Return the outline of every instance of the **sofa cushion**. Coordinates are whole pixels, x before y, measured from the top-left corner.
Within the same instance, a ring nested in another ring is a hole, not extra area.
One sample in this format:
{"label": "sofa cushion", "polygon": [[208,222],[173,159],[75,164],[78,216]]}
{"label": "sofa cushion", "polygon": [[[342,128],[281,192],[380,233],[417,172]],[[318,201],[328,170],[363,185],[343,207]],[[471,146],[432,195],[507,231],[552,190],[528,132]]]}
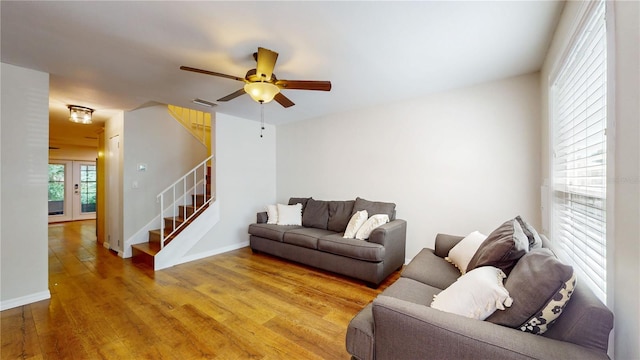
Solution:
{"label": "sofa cushion", "polygon": [[355,237],[357,239],[364,240],[369,238],[373,230],[389,222],[389,217],[385,214],[377,214],[368,218],[357,231]]}
{"label": "sofa cushion", "polygon": [[327,230],[327,226],[329,217],[329,201],[324,201],[312,199],[309,199],[306,206],[302,216],[302,222],[303,226]]}
{"label": "sofa cushion", "polygon": [[328,220],[327,229],[337,232],[344,232],[349,221],[351,217],[355,201],[353,200],[349,200],[347,201],[329,201],[329,216]]}
{"label": "sofa cushion", "polygon": [[284,234],[288,231],[302,228],[302,226],[288,225],[290,226],[282,225],[278,225],[262,223],[258,223],[256,224],[250,224],[248,230],[249,234],[271,240],[282,242]]}
{"label": "sofa cushion", "polygon": [[367,210],[362,210],[353,214],[353,215],[349,221],[343,235],[344,238],[355,238],[355,236],[360,227],[367,221],[368,217]]}
{"label": "sofa cushion", "polygon": [[302,204],[302,210],[304,213],[308,200],[313,199],[310,197],[306,198],[302,197],[291,197],[289,200],[288,205],[294,205],[298,203]]}
{"label": "sofa cushion", "polygon": [[480,246],[468,265],[466,271],[468,272],[476,268],[483,266],[494,266],[500,268],[508,275],[517,262],[529,250],[529,241],[518,222],[515,218],[505,222],[490,234]]}
{"label": "sofa cushion", "polygon": [[461,274],[465,274],[469,263],[487,236],[477,231],[474,231],[464,238],[453,247],[445,258],[445,260],[451,263],[458,268]]}
{"label": "sofa cushion", "polygon": [[514,328],[518,328],[524,324],[534,315],[541,311],[573,275],[573,268],[559,261],[549,249],[534,249],[520,259],[505,282],[505,286],[514,300],[513,306],[507,310],[494,313],[487,321]]}
{"label": "sofa cushion", "polygon": [[322,237],[329,234],[332,234],[333,232],[324,229],[308,228],[299,228],[301,229],[296,229],[286,232],[283,237],[283,242],[286,243],[303,247],[314,249],[318,249],[318,238]]}
{"label": "sofa cushion", "polygon": [[358,211],[362,210],[366,210],[370,216],[377,214],[387,214],[390,220],[394,220],[394,215],[396,204],[394,203],[380,202],[376,202],[370,201],[357,197],[355,201],[353,210],[352,214]]}
{"label": "sofa cushion", "polygon": [[507,307],[511,306],[513,301],[503,284],[503,280],[506,276],[502,270],[496,267],[488,266],[484,266],[472,270],[461,276],[457,281],[435,296],[431,306],[432,308],[447,312],[456,314],[474,319],[483,320],[492,314],[497,310],[503,310]]}
{"label": "sofa cushion", "polygon": [[[436,255],[432,249],[424,248],[418,253],[404,269],[401,276],[415,280],[427,285],[435,287],[439,289],[444,289],[456,281],[460,274],[459,270],[454,266],[440,257]],[[431,299],[428,300],[430,304]]]}
{"label": "sofa cushion", "polygon": [[386,289],[382,292],[386,296],[392,297],[426,306],[430,306],[431,303],[436,295],[442,291],[441,289],[422,283],[413,279],[401,277]]}
{"label": "sofa cushion", "polygon": [[325,235],[318,240],[318,250],[334,254],[348,257],[356,259],[374,262],[384,261],[385,249],[382,245],[365,241],[354,239],[343,238],[341,233]]}

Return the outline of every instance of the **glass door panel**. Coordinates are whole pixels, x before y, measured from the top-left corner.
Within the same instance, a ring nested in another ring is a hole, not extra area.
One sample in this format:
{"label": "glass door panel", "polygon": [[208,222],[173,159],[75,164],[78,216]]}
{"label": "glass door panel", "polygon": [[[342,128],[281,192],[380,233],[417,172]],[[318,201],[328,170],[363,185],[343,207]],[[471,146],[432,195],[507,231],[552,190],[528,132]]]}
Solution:
{"label": "glass door panel", "polygon": [[57,161],[49,163],[48,180],[48,210],[49,222],[62,221],[67,221],[72,219],[71,202],[70,190],[69,186],[72,171],[71,162],[67,161]]}
{"label": "glass door panel", "polygon": [[96,166],[95,162],[74,162],[74,170],[73,191],[74,195],[73,216],[74,220],[95,218],[97,185]]}

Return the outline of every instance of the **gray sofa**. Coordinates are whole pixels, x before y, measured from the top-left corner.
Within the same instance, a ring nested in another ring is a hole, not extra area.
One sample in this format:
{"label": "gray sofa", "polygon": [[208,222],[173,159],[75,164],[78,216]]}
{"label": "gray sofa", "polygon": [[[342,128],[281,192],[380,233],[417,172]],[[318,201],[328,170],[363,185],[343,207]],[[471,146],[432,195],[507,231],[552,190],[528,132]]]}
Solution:
{"label": "gray sofa", "polygon": [[[383,292],[352,319],[347,330],[346,347],[353,358],[362,360],[407,359],[607,359],[608,340],[613,324],[613,314],[587,287],[578,281],[572,296],[558,319],[543,335],[536,335],[486,321],[472,319],[430,308],[433,296],[453,283],[460,275],[459,270],[443,259],[462,237],[438,234],[435,243],[435,250],[423,249],[404,270],[400,278]],[[543,247],[550,247],[549,241],[542,236]]]}
{"label": "gray sofa", "polygon": [[[302,203],[302,226],[267,224],[267,212],[257,213],[257,223],[249,225],[250,246],[253,251],[266,253],[321,269],[344,275],[364,281],[371,287],[376,287],[389,275],[402,267],[405,261],[406,221],[395,218],[395,204],[391,203],[369,201],[361,198],[344,201],[325,201],[308,198],[290,198],[289,205]],[[342,238],[352,214],[360,210],[367,210],[369,215],[380,214],[388,214],[390,222],[373,230],[369,238],[364,240]]]}

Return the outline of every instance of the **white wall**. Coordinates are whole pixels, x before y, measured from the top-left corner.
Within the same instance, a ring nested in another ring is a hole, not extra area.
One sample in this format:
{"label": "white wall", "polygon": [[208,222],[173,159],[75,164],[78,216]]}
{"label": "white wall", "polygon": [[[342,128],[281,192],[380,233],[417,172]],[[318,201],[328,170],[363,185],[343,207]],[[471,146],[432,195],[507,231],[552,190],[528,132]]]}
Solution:
{"label": "white wall", "polygon": [[[611,36],[607,39],[615,48],[609,55],[615,101],[611,105],[614,116],[614,128],[609,128],[607,134],[612,152],[608,160],[609,168],[608,195],[607,233],[608,250],[607,263],[607,305],[614,310],[615,317],[613,345],[610,349],[610,354],[617,359],[640,359],[640,308],[638,300],[640,296],[640,237],[640,46],[640,2],[615,1],[608,4],[609,25],[608,30]],[[585,2],[567,2],[541,73],[541,83],[543,118],[542,143],[543,149],[541,181],[549,177],[548,94],[549,75],[565,49],[577,24],[576,20],[584,10]]]}
{"label": "white wall", "polygon": [[48,281],[48,251],[47,206],[48,166],[49,74],[2,63],[0,68],[1,86],[1,140],[0,144],[1,156],[0,193],[2,193],[0,228],[0,309],[6,309],[49,298]]}
{"label": "white wall", "polygon": [[636,1],[630,2],[615,1],[613,5],[615,13],[615,66],[616,70],[615,81],[616,102],[615,107],[616,118],[615,141],[615,176],[613,180],[615,184],[614,205],[614,233],[612,238],[614,253],[611,263],[613,270],[614,313],[616,314],[615,339],[615,359],[640,359],[640,274],[639,260],[640,256],[640,3]]}
{"label": "white wall", "polygon": [[464,235],[474,230],[489,233],[503,222],[519,214],[535,226],[539,226],[540,110],[538,73],[437,94],[422,98],[285,125],[278,127],[277,156],[277,200],[282,203],[292,196],[310,196],[324,200],[354,199],[358,196],[371,200],[396,202],[397,217],[408,221],[407,257],[411,258],[424,247],[433,247],[435,235],[439,232]]}
{"label": "white wall", "polygon": [[260,123],[223,114],[217,113],[215,118],[216,132],[216,199],[220,204],[220,222],[185,256],[195,258],[202,257],[195,254],[214,254],[248,245],[248,224],[256,222],[256,212],[266,211],[266,205],[275,203],[276,175],[276,159],[275,154],[276,132],[274,126],[267,124],[263,139],[259,137]]}
{"label": "white wall", "polygon": [[[123,170],[123,239],[128,239],[160,213],[159,205],[156,200],[159,193],[198,164],[207,158],[207,148],[197,140],[177,121],[169,115],[166,105],[153,105],[124,113]],[[146,172],[138,171],[138,164],[146,164]],[[138,184],[134,189],[134,182]]]}

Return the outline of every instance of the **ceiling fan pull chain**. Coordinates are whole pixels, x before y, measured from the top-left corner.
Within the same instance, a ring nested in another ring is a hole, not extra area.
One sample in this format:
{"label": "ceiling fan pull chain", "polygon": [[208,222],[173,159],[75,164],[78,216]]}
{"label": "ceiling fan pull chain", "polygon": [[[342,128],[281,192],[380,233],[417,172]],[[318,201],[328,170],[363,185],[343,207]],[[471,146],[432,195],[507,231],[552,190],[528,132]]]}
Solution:
{"label": "ceiling fan pull chain", "polygon": [[261,128],[260,137],[262,138],[263,136],[263,132],[265,128],[264,123],[264,101],[260,101],[261,117]]}

